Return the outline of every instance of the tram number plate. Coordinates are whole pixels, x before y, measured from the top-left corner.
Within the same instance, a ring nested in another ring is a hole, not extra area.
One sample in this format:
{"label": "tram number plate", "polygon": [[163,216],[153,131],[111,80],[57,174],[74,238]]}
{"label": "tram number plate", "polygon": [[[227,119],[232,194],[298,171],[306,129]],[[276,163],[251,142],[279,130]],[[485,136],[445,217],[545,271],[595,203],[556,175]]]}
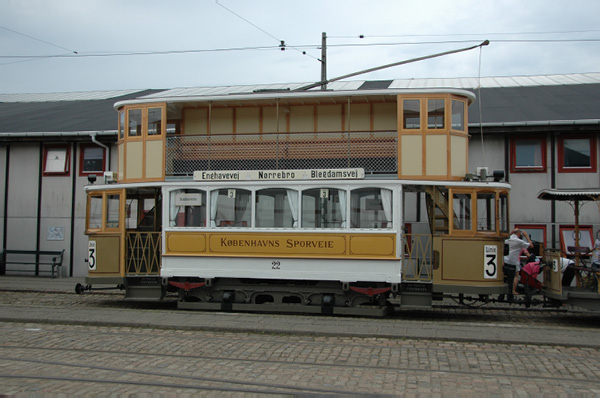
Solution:
{"label": "tram number plate", "polygon": [[497,246],[493,245],[484,245],[484,279],[496,279],[498,274],[498,251]]}
{"label": "tram number plate", "polygon": [[272,261],[272,269],[275,270],[279,270],[281,269],[281,265],[279,261]]}
{"label": "tram number plate", "polygon": [[96,247],[96,241],[89,241],[88,244],[88,266],[89,270],[96,270],[96,260],[97,256]]}

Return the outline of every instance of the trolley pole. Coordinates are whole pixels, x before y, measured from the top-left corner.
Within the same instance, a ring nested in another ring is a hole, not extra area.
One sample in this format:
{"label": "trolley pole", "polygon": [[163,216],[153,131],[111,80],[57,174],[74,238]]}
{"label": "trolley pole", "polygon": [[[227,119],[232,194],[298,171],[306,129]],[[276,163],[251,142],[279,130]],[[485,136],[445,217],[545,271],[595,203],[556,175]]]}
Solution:
{"label": "trolley pole", "polygon": [[322,36],[321,57],[321,82],[325,83],[321,85],[321,90],[326,90],[327,88],[327,80],[326,49],[326,32],[322,32]]}

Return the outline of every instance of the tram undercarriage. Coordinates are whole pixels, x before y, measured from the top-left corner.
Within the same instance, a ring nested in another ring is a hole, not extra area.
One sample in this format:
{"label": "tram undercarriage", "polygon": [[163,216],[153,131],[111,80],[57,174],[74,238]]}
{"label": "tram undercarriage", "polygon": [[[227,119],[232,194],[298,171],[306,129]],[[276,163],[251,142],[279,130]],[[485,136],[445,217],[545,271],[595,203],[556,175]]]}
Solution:
{"label": "tram undercarriage", "polygon": [[289,312],[334,314],[369,315],[383,316],[391,312],[391,306],[388,300],[398,286],[382,283],[377,284],[345,283],[329,281],[254,280],[221,278],[215,279],[196,279],[182,281],[170,280],[168,286],[178,289],[178,308],[192,309],[236,311]]}

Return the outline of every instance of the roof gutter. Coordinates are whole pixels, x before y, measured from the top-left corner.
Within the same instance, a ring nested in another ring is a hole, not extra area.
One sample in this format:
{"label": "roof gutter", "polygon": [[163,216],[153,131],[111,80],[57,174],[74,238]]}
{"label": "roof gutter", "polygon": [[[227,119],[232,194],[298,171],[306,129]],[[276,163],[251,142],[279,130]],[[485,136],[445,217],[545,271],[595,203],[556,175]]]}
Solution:
{"label": "roof gutter", "polygon": [[63,132],[6,132],[0,133],[0,139],[5,138],[33,138],[40,137],[38,138],[59,137],[86,137],[91,135],[91,134],[103,136],[109,136],[117,134],[117,130],[105,130],[101,131],[85,131]]}
{"label": "roof gutter", "polygon": [[508,127],[531,126],[556,126],[579,125],[587,125],[600,124],[600,119],[581,119],[577,120],[562,120],[540,121],[502,122],[476,123],[469,123],[469,127]]}

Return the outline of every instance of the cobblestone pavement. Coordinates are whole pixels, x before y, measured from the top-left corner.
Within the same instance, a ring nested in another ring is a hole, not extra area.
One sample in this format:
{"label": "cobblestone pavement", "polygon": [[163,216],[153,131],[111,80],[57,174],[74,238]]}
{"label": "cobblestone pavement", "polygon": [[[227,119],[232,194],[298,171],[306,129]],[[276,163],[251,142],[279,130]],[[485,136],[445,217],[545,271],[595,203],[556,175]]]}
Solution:
{"label": "cobblestone pavement", "polygon": [[576,394],[600,394],[600,381],[596,376],[600,368],[598,349],[520,344],[498,344],[406,339],[318,336],[309,336],[166,330],[156,329],[5,323],[0,325],[0,389],[4,394],[83,395],[126,395],[251,396],[255,394],[291,395],[415,395],[419,394],[438,395],[452,394],[521,395],[551,394],[557,396]]}
{"label": "cobblestone pavement", "polygon": [[518,309],[499,305],[475,309],[447,305],[430,311],[406,311],[387,318],[372,318],[184,311],[176,309],[175,301],[160,303],[125,302],[122,293],[97,292],[81,295],[72,294],[73,281],[33,281],[22,278],[0,278],[0,394],[67,396],[75,395],[188,396],[248,396],[405,395],[538,395],[600,394],[599,315],[581,310]]}

